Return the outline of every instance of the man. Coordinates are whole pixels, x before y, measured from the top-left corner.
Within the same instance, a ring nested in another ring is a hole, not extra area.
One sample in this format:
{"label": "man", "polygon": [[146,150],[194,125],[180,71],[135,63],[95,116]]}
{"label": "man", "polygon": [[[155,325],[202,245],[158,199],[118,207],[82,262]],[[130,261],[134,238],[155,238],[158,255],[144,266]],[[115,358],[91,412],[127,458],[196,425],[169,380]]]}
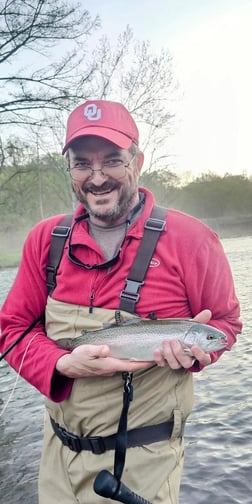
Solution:
{"label": "man", "polygon": [[[94,492],[93,485],[96,476],[102,469],[113,470],[114,458],[114,447],[102,453],[92,448],[97,435],[105,440],[116,434],[122,406],[122,371],[133,372],[134,396],[129,409],[128,420],[129,440],[133,429],[138,429],[136,445],[128,445],[122,481],[131,489],[153,503],[177,504],[183,459],[183,425],[191,410],[193,399],[192,380],[193,372],[199,371],[219,358],[223,351],[207,353],[197,346],[192,346],[192,356],[185,353],[180,343],[176,340],[164,341],[162,350],[155,350],[152,362],[125,361],[110,357],[108,345],[80,345],[71,351],[60,347],[56,341],[63,338],[75,338],[85,329],[101,329],[104,322],[113,322],[120,305],[120,297],[143,236],[145,222],[149,218],[154,205],[153,195],[148,191],[137,186],[144,157],[138,146],[138,129],[129,112],[119,103],[95,100],[87,102],[75,109],[69,117],[63,152],[66,156],[73,189],[80,203],[75,212],[72,226],[58,271],[56,288],[47,297],[46,274],[52,229],[61,223],[62,215],[47,219],[35,226],[27,238],[17,277],[2,309],[1,318],[2,335],[0,340],[2,352],[45,311],[45,324],[41,320],[8,354],[8,362],[17,370],[21,367],[21,375],[46,396],[45,437],[40,470],[39,489],[39,504],[64,504],[109,502]],[[221,245],[215,233],[197,219],[169,208],[166,217],[166,225],[160,236],[135,308],[136,314],[144,318],[194,318],[198,321],[210,324],[226,333],[229,351],[241,329],[238,303],[229,266]],[[169,424],[169,434],[158,433],[158,439],[152,437],[154,425]],[[91,448],[76,449],[75,443],[82,438],[87,438]],[[123,319],[133,318],[134,314],[121,311]],[[143,442],[142,435],[147,425],[149,435]]]}

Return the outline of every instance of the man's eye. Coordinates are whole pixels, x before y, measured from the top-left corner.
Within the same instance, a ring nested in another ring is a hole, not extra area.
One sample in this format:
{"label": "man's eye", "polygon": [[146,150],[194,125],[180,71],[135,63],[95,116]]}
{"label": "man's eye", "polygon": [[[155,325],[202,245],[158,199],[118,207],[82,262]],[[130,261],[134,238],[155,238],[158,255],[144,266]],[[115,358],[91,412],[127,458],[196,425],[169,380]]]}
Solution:
{"label": "man's eye", "polygon": [[87,163],[83,161],[84,162],[79,161],[81,162],[77,162],[74,164],[74,168],[80,169],[82,170],[86,170],[90,169],[90,165]]}
{"label": "man's eye", "polygon": [[117,158],[112,158],[114,159],[107,160],[104,164],[104,166],[112,167],[115,166],[119,166],[124,163],[123,162],[122,160]]}

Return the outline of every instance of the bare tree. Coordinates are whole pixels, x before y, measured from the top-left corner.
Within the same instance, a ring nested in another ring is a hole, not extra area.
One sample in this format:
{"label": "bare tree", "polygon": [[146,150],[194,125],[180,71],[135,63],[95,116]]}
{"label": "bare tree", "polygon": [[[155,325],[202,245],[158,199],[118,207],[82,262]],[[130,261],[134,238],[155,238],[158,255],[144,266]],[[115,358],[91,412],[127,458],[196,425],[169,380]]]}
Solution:
{"label": "bare tree", "polygon": [[[84,82],[79,81],[79,86],[75,85],[75,100],[79,103],[87,98],[95,98],[116,100],[125,104],[139,125],[141,137],[141,147],[144,151],[146,156],[145,168],[150,170],[171,167],[171,161],[169,145],[169,139],[171,135],[174,119],[173,111],[177,93],[177,83],[173,73],[172,58],[169,50],[163,50],[158,54],[152,53],[149,42],[139,42],[134,40],[132,30],[128,27],[119,36],[114,46],[106,36],[101,37],[94,49],[85,55],[78,67],[81,77],[88,74],[87,68],[93,68],[89,79]],[[73,104],[67,97],[64,106],[53,111],[49,121],[45,114],[49,110],[41,106],[40,119],[43,113],[43,120],[34,127],[30,125],[30,130],[36,140],[36,146],[39,139],[39,149],[45,154],[50,151],[58,151],[63,142],[67,113]],[[68,88],[71,89],[71,82]]]}
{"label": "bare tree", "polygon": [[[140,127],[141,137],[141,145],[146,155],[145,167],[153,169],[170,166],[168,139],[170,135],[174,116],[171,105],[174,98],[175,85],[172,68],[172,59],[169,51],[164,50],[158,54],[152,54],[149,42],[134,42],[132,30],[128,27],[119,37],[114,47],[107,36],[103,36],[91,52],[89,41],[89,37],[99,25],[99,17],[92,19],[88,11],[75,0],[32,0],[0,0],[0,63],[1,67],[0,86],[1,93],[0,104],[0,125],[29,125],[29,142],[35,133],[35,143],[44,153],[57,150],[63,141],[67,112],[82,101],[89,98],[113,99],[123,102],[135,118]],[[26,131],[22,127],[22,135]]]}
{"label": "bare tree", "polygon": [[178,84],[174,75],[172,63],[172,56],[168,50],[161,50],[159,54],[152,53],[150,43],[146,41],[142,42],[134,41],[132,30],[128,26],[125,31],[119,36],[116,46],[112,47],[107,36],[103,37],[93,53],[93,57],[98,65],[94,73],[96,90],[95,95],[103,99],[114,99],[124,103],[136,120],[140,128],[141,138],[141,148],[146,152],[146,161],[145,166],[150,170],[163,167],[171,167],[171,162],[169,148],[169,139],[171,135],[175,117],[174,108],[177,97]]}
{"label": "bare tree", "polygon": [[[37,110],[60,110],[71,107],[79,101],[83,96],[86,85],[91,80],[96,64],[86,65],[84,73],[82,63],[87,47],[87,38],[99,25],[99,17],[92,19],[88,11],[84,9],[81,2],[65,2],[61,0],[0,0],[0,56],[1,74],[0,81],[1,97],[0,104],[1,124],[36,124],[42,119]],[[59,54],[55,53],[55,47],[65,53],[63,57],[59,58]]]}

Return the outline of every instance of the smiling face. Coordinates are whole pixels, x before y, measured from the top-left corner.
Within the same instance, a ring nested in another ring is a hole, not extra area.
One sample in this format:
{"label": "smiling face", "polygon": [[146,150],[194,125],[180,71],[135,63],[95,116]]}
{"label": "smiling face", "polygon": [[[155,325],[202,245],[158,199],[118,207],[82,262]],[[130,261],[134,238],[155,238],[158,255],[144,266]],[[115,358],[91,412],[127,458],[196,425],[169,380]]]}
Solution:
{"label": "smiling face", "polygon": [[69,168],[72,179],[72,183],[73,189],[78,199],[85,207],[89,211],[92,222],[105,226],[123,222],[129,212],[137,203],[139,199],[138,194],[138,183],[140,172],[143,162],[143,154],[136,149],[125,150],[106,140],[95,136],[87,136],[80,138],[72,143],[68,151]]}

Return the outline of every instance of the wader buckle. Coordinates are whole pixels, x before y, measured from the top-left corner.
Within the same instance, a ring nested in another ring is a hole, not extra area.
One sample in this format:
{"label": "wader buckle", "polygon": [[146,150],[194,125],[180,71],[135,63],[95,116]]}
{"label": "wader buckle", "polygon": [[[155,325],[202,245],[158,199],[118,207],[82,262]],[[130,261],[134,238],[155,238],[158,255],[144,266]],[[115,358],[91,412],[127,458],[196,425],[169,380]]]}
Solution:
{"label": "wader buckle", "polygon": [[140,297],[140,295],[138,292],[138,291],[144,283],[143,281],[141,282],[136,281],[126,278],[126,284],[125,289],[122,290],[120,294],[120,298],[132,300],[136,303],[137,303]]}
{"label": "wader buckle", "polygon": [[82,450],[81,444],[78,436],[66,431],[65,429],[59,426],[57,426],[58,430],[60,434],[62,443],[70,449],[78,453]]}
{"label": "wader buckle", "polygon": [[76,435],[68,431],[62,427],[57,423],[50,417],[51,422],[53,429],[55,433],[59,438],[63,444],[73,451],[78,453],[83,450],[87,450],[91,451],[95,454],[102,454],[108,449],[112,449],[112,446],[108,448],[105,443],[103,437],[99,436],[90,436],[84,437]]}
{"label": "wader buckle", "polygon": [[104,442],[102,437],[98,436],[90,436],[87,438],[90,445],[91,449],[94,454],[101,454],[105,453],[106,449]]}

